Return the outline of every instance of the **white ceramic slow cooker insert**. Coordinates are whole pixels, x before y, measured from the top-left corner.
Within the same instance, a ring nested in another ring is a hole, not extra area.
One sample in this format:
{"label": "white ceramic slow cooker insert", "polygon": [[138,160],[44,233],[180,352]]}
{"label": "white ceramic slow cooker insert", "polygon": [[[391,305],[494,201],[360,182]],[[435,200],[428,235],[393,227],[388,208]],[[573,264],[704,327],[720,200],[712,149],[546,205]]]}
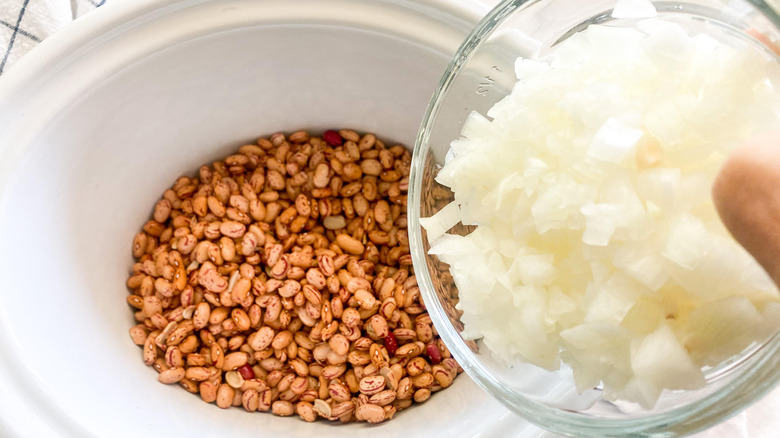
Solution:
{"label": "white ceramic slow cooker insert", "polygon": [[344,127],[376,134],[411,146],[430,96],[453,52],[487,8],[477,2],[420,1],[286,0],[146,0],[109,4],[61,31],[12,68],[0,83],[0,377],[0,437],[104,437],[177,436],[286,437],[519,436],[534,429],[499,405],[464,375],[452,388],[378,426],[313,423],[232,409],[222,411],[175,386],[158,384],[155,371],[142,363],[140,349],[131,342],[127,332],[133,321],[124,284],[131,265],[131,241],[161,194],[177,177],[230,152],[235,147],[258,136],[304,128],[316,131]]}

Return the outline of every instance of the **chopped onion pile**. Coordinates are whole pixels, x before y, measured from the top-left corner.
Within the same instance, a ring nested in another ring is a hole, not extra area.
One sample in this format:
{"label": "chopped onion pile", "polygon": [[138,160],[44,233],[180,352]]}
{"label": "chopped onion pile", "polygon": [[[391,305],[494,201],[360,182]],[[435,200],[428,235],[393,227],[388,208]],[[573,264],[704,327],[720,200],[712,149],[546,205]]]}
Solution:
{"label": "chopped onion pile", "polygon": [[[488,111],[490,119],[472,112],[435,180],[452,189],[456,200],[431,218],[421,219],[432,245],[430,252],[449,264],[459,292],[465,338],[481,338],[492,353],[506,363],[521,360],[554,371],[564,362],[571,366],[579,391],[602,385],[606,398],[630,400],[652,409],[663,390],[696,389],[706,384],[702,367],[715,366],[780,328],[780,295],[764,271],[729,235],[718,218],[710,198],[710,186],[726,155],[750,135],[780,126],[780,70],[766,54],[742,41],[727,45],[706,34],[690,35],[677,24],[653,18],[638,21],[635,28],[593,25],[563,42],[548,61],[516,60],[517,83],[511,93]],[[457,222],[478,227],[468,236],[445,234]]]}

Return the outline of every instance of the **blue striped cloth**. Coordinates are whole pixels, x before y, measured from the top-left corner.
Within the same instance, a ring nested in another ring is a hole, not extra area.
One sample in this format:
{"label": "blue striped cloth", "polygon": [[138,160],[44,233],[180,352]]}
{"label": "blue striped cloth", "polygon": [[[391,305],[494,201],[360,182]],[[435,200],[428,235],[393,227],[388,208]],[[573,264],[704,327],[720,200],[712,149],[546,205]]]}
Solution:
{"label": "blue striped cloth", "polygon": [[108,0],[0,0],[0,75],[7,70],[19,59],[41,41],[62,26],[103,4]]}

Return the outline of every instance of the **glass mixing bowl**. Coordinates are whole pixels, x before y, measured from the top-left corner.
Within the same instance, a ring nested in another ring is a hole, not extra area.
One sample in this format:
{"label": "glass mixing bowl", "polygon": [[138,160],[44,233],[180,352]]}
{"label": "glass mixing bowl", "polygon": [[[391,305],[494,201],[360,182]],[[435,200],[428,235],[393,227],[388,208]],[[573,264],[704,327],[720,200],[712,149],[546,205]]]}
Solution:
{"label": "glass mixing bowl", "polygon": [[[464,122],[472,110],[486,115],[487,110],[510,92],[516,80],[513,65],[518,56],[533,59],[543,57],[569,36],[595,23],[615,22],[611,12],[616,0],[508,0],[502,2],[483,19],[462,45],[440,82],[423,121],[415,148],[410,181],[409,230],[414,265],[421,291],[435,325],[446,344],[468,374],[491,394],[519,415],[548,430],[565,435],[612,437],[625,436],[664,437],[688,434],[720,422],[742,409],[774,387],[780,375],[780,337],[776,335],[768,341],[706,372],[707,386],[698,390],[664,392],[654,409],[648,411],[628,402],[611,402],[602,398],[598,387],[579,394],[575,389],[570,369],[550,372],[523,363],[507,367],[494,360],[486,349],[462,337],[463,325],[455,308],[458,292],[445,264],[427,253],[429,245],[419,217],[430,217],[451,200],[449,191],[433,181],[437,171],[443,163],[451,141],[458,138]],[[653,2],[661,18],[677,22],[687,28],[722,37],[747,39],[767,49],[767,53],[777,52],[779,16],[771,5],[757,0],[696,0],[687,2],[665,1]],[[459,224],[451,232],[466,234],[469,229]]]}

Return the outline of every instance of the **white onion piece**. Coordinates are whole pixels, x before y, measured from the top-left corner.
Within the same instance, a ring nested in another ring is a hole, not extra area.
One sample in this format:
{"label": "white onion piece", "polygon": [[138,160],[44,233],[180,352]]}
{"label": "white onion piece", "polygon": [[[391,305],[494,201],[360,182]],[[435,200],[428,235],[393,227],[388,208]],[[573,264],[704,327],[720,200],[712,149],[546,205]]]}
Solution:
{"label": "white onion piece", "polygon": [[[638,21],[635,29],[594,25],[562,42],[547,61],[518,59],[514,68],[519,79],[511,92],[486,113],[491,119],[472,112],[463,127],[462,137],[454,141],[436,180],[453,190],[455,201],[431,218],[421,220],[432,244],[430,251],[447,264],[460,293],[457,308],[463,311],[464,338],[481,339],[494,356],[507,364],[519,360],[555,371],[564,361],[571,367],[578,390],[584,391],[600,384],[607,399],[626,399],[651,408],[664,389],[691,389],[705,384],[701,368],[725,360],[776,331],[780,325],[780,293],[757,263],[730,237],[716,215],[709,196],[711,182],[728,153],[753,134],[780,127],[780,69],[770,57],[745,44],[727,45],[708,35],[690,35],[677,24],[652,18]],[[654,15],[650,1],[622,0],[615,9],[616,16],[635,18]],[[445,232],[458,222],[478,226],[469,236],[454,236]]]}
{"label": "white onion piece", "polygon": [[729,358],[733,349],[751,343],[761,329],[763,321],[761,315],[746,297],[730,297],[704,304],[690,313],[689,322],[684,333],[683,343],[697,361],[706,365],[716,365],[722,361]]}
{"label": "white onion piece", "polygon": [[654,292],[658,290],[668,282],[669,275],[666,269],[664,259],[652,249],[654,248],[625,246],[616,250],[612,261],[613,265],[618,268],[650,290]]}
{"label": "white onion piece", "polygon": [[663,251],[663,256],[672,262],[688,270],[693,270],[701,258],[707,253],[710,243],[709,234],[702,223],[696,218],[689,215],[684,215],[671,221],[666,245]]}
{"label": "white onion piece", "polygon": [[614,233],[617,225],[615,219],[620,207],[613,204],[597,204],[589,203],[582,206],[580,210],[586,219],[586,225],[582,237],[583,242],[590,245],[601,246],[606,246]]}
{"label": "white onion piece", "polygon": [[453,201],[431,217],[429,218],[420,218],[420,225],[426,229],[428,241],[433,242],[437,240],[460,221],[460,210],[458,204]]}
{"label": "white onion piece", "polygon": [[596,133],[589,147],[588,156],[604,161],[614,163],[620,163],[628,156],[644,134],[643,130],[625,123],[619,119],[610,117]]}
{"label": "white onion piece", "polygon": [[634,375],[640,379],[646,380],[657,387],[671,389],[696,389],[702,387],[706,383],[700,365],[696,364],[668,325],[662,324],[657,330],[641,339],[632,341],[631,352],[631,362]]}

